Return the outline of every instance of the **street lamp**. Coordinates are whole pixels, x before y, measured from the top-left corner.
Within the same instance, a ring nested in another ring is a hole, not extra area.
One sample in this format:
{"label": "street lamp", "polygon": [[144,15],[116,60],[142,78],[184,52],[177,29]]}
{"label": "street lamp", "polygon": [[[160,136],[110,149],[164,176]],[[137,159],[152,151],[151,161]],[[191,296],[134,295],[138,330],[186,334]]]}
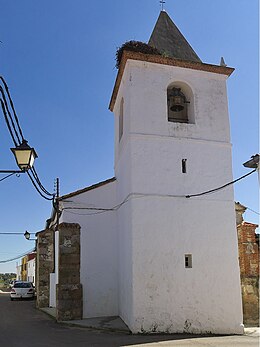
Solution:
{"label": "street lamp", "polygon": [[25,231],[24,236],[27,240],[34,241],[38,239],[31,239],[30,237],[30,233],[27,231]]}
{"label": "street lamp", "polygon": [[34,165],[34,160],[38,157],[36,151],[27,144],[29,143],[25,140],[23,140],[21,144],[15,148],[11,148],[11,152],[12,151],[14,155],[18,166],[22,171],[26,171],[33,167],[33,163]]}
{"label": "street lamp", "polygon": [[259,154],[257,154],[252,156],[251,155],[251,159],[244,163],[243,164],[244,167],[249,168],[254,168],[258,173],[258,179],[260,183],[260,179],[259,162]]}
{"label": "street lamp", "polygon": [[27,171],[32,168],[35,159],[38,157],[36,151],[28,145],[27,141],[23,140],[21,144],[14,148],[10,148],[13,153],[15,157],[16,161],[17,164],[20,169],[20,171],[16,170],[0,170],[0,173],[23,173]]}
{"label": "street lamp", "polygon": [[251,168],[256,168],[256,170],[259,166],[259,154],[257,154],[252,156],[251,155],[251,159],[244,163],[243,164],[244,167]]}

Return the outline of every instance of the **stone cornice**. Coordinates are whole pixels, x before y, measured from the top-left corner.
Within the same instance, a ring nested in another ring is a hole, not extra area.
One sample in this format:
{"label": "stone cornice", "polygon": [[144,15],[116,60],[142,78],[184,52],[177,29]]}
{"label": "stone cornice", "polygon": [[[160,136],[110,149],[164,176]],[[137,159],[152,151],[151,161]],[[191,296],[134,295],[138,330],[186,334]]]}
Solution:
{"label": "stone cornice", "polygon": [[179,67],[208,72],[220,74],[230,76],[235,69],[230,67],[221,66],[208,64],[197,62],[186,61],[178,59],[175,59],[158,55],[145,54],[137,52],[128,51],[124,51],[121,59],[120,66],[112,94],[109,106],[109,111],[113,112],[114,107],[118,92],[121,81],[124,71],[126,63],[128,59],[141,61],[159,64]]}

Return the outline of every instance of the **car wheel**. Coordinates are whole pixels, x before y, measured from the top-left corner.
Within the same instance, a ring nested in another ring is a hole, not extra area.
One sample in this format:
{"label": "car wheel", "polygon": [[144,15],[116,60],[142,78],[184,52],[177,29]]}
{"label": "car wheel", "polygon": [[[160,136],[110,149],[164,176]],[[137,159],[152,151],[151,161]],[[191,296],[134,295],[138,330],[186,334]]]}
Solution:
{"label": "car wheel", "polygon": [[13,299],[15,298],[10,298],[11,301],[15,300]]}

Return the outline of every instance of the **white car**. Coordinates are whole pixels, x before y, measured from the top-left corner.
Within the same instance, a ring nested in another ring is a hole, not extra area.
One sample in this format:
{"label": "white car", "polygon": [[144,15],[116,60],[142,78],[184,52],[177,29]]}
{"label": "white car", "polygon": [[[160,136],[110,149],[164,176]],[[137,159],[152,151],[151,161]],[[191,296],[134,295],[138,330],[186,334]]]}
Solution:
{"label": "white car", "polygon": [[12,288],[15,283],[20,282],[22,281],[20,280],[12,280],[11,282],[10,280],[9,287]]}
{"label": "white car", "polygon": [[10,299],[12,300],[20,298],[33,299],[35,295],[35,289],[32,283],[27,281],[18,281],[20,282],[16,282],[13,286],[10,293]]}

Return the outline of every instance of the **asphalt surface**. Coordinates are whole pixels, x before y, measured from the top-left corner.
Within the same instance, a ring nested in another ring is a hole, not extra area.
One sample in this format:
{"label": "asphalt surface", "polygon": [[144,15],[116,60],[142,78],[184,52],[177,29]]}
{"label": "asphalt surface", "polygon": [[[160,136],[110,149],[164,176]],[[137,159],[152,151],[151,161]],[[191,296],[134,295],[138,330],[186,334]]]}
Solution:
{"label": "asphalt surface", "polygon": [[59,324],[43,312],[35,309],[35,301],[10,301],[8,293],[0,293],[0,310],[1,314],[0,325],[0,346],[17,347],[56,347],[71,346],[76,347],[80,346],[91,347],[123,347],[127,346],[150,347],[195,346],[206,347],[204,346],[215,347],[259,347],[259,338],[256,334],[240,336],[215,336],[206,337],[187,335],[151,335],[147,336],[141,335],[132,335],[121,333],[98,331],[76,327],[71,327]]}

